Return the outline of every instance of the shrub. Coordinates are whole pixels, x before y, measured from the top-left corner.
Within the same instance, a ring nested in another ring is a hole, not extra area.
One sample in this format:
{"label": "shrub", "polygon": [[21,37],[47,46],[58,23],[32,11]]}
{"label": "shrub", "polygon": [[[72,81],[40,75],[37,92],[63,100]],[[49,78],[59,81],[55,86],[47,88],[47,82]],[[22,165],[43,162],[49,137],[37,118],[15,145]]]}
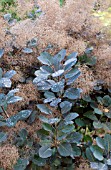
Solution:
{"label": "shrub", "polygon": [[4,9],[10,6],[15,5],[16,0],[1,0],[0,4],[1,4],[3,10],[6,10]]}
{"label": "shrub", "polygon": [[[22,100],[22,98],[18,96],[15,96],[15,93],[19,91],[19,89],[15,89],[11,90],[8,90],[10,91],[6,94],[4,93],[0,93],[0,113],[3,115],[0,115],[0,127],[7,126],[7,127],[11,127],[15,126],[18,121],[23,120],[24,120],[29,117],[32,111],[30,110],[23,110],[12,116],[9,115],[9,113],[7,113],[7,106],[12,103],[15,103],[21,100]],[[0,68],[0,88],[11,88],[11,85],[12,83],[10,79],[17,73],[13,70],[8,71],[5,73],[4,74],[2,68]],[[7,138],[7,134],[6,134],[2,132],[0,132],[0,143],[4,142]],[[4,54],[4,50],[2,49],[0,49],[0,57],[1,59]]]}
{"label": "shrub", "polygon": [[[41,163],[45,161],[46,163],[48,160],[47,158],[53,159],[53,163],[52,167],[58,165],[56,164],[61,164],[62,157],[71,157],[69,158],[73,159],[76,157],[81,155],[81,150],[79,146],[81,142],[82,138],[82,134],[78,132],[76,132],[75,126],[73,121],[79,116],[77,112],[73,112],[72,107],[73,107],[76,100],[80,97],[81,90],[82,89],[70,87],[80,75],[80,71],[76,65],[77,61],[77,53],[75,52],[66,57],[66,50],[62,49],[59,53],[54,56],[52,56],[46,52],[41,53],[41,54],[38,58],[39,61],[44,65],[40,67],[40,69],[35,72],[36,77],[33,82],[33,83],[37,85],[38,89],[39,90],[43,92],[45,98],[43,99],[44,104],[37,104],[37,108],[44,114],[39,116],[40,120],[43,122],[42,127],[37,133],[40,139],[40,146],[41,146],[38,152],[39,157],[37,158],[41,160]],[[51,111],[51,106],[52,107],[56,108],[57,112],[55,116],[52,110]]]}

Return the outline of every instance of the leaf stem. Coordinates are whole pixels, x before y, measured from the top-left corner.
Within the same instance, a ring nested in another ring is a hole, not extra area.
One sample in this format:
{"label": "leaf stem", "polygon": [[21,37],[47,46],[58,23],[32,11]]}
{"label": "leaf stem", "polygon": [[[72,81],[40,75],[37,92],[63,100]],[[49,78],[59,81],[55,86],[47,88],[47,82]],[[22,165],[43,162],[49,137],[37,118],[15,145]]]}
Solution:
{"label": "leaf stem", "polygon": [[1,106],[1,108],[3,112],[6,116],[8,119],[9,117],[9,116],[7,112],[5,111],[3,106]]}

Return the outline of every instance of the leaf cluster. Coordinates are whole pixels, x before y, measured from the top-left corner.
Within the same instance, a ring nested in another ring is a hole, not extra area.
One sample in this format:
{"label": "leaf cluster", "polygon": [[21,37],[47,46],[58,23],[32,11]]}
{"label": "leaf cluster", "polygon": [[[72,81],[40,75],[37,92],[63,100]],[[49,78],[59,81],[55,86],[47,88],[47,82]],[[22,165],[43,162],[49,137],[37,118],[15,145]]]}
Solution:
{"label": "leaf cluster", "polygon": [[92,169],[101,170],[101,169],[104,170],[109,170],[111,167],[111,135],[109,134],[107,134],[103,137],[105,138],[97,137],[96,138],[96,145],[92,145],[87,148],[86,151],[86,155],[89,160],[91,163],[91,167]]}
{"label": "leaf cluster", "polygon": [[[36,159],[36,163],[40,159],[41,159],[46,162],[50,159],[53,159],[55,165],[57,161],[57,157],[61,157],[61,161],[63,157],[71,157],[71,159],[73,159],[81,155],[81,150],[79,146],[83,137],[81,133],[77,132],[76,131],[74,123],[74,120],[79,116],[78,113],[74,112],[71,111],[74,104],[76,100],[80,97],[81,89],[71,87],[71,83],[72,85],[80,75],[81,73],[77,66],[76,65],[77,61],[77,57],[78,53],[74,52],[68,56],[66,56],[66,50],[62,49],[59,53],[53,56],[46,52],[41,53],[41,54],[38,58],[39,61],[43,64],[40,68],[40,70],[35,71],[36,78],[32,81],[42,93],[44,97],[43,102],[43,104],[37,104],[37,108],[39,109],[42,114],[38,117],[42,122],[42,129],[40,129],[37,133],[38,136],[40,140],[40,147],[38,152],[38,156]],[[51,107],[57,108],[56,109],[56,110],[61,113],[55,116],[52,110],[51,111]],[[50,118],[47,118],[47,115],[50,115]],[[39,162],[38,165],[39,167]]]}

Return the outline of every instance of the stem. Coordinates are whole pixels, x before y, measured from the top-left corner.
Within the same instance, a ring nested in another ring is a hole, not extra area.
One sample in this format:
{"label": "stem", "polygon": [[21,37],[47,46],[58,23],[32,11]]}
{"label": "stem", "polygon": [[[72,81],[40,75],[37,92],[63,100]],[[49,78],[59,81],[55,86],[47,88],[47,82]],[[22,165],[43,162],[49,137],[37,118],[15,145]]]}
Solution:
{"label": "stem", "polygon": [[4,110],[3,106],[1,106],[3,112],[6,116],[8,119],[9,117],[8,113]]}
{"label": "stem", "polygon": [[57,146],[57,138],[58,134],[57,133],[57,128],[55,124],[56,131],[55,138],[56,144],[56,148]]}

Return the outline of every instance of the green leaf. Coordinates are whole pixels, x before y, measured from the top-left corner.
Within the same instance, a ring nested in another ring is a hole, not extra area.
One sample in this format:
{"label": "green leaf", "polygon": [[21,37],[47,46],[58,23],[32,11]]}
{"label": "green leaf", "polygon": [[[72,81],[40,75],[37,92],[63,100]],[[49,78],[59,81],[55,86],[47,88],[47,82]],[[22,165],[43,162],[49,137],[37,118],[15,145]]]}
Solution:
{"label": "green leaf", "polygon": [[103,98],[101,97],[97,97],[98,104],[99,102],[102,106],[103,104]]}
{"label": "green leaf", "polygon": [[51,90],[54,92],[59,92],[63,90],[64,88],[65,80],[64,79],[59,82],[55,83],[51,86]]}
{"label": "green leaf", "polygon": [[8,99],[14,96],[15,93],[19,92],[19,89],[17,88],[14,89],[9,91],[7,95],[6,94],[7,99]]}
{"label": "green leaf", "polygon": [[34,51],[30,48],[25,48],[21,51],[26,54],[30,54]]}
{"label": "green leaf", "polygon": [[11,71],[7,71],[4,75],[3,77],[11,79],[9,78],[12,78],[16,73],[16,71],[14,70],[9,70]]}
{"label": "green leaf", "polygon": [[0,106],[4,106],[4,105],[6,102],[6,95],[2,93],[0,95]]}
{"label": "green leaf", "polygon": [[16,96],[14,96],[9,99],[7,101],[8,104],[15,103],[22,100],[22,97]]}
{"label": "green leaf", "polygon": [[89,58],[88,59],[86,64],[90,66],[94,66],[95,65],[97,61],[97,57],[93,56]]}
{"label": "green leaf", "polygon": [[94,121],[93,124],[93,125],[95,129],[99,129],[103,128],[103,127],[102,123],[98,121]]}
{"label": "green leaf", "polygon": [[47,123],[48,123],[48,118],[47,118],[44,116],[39,116],[39,118],[42,122]]}
{"label": "green leaf", "polygon": [[29,163],[30,162],[26,159],[18,159],[18,160],[15,166],[14,165],[14,170],[25,170],[27,166]]}
{"label": "green leaf", "polygon": [[76,124],[81,127],[86,126],[85,122],[81,119],[79,118],[78,117],[75,121]]}
{"label": "green leaf", "polygon": [[0,121],[4,121],[5,120],[3,116],[0,115]]}
{"label": "green leaf", "polygon": [[111,109],[110,112],[104,112],[104,113],[107,117],[111,119]]}
{"label": "green leaf", "polygon": [[62,70],[59,70],[52,74],[52,77],[56,77],[61,76],[64,72],[63,68]]}
{"label": "green leaf", "polygon": [[76,119],[79,115],[80,114],[73,112],[75,113],[71,112],[73,113],[69,113],[65,118],[66,123],[68,121],[70,121]]}
{"label": "green leaf", "polygon": [[[110,130],[111,130],[111,122],[107,122],[106,121],[105,126],[107,126],[107,129]],[[103,127],[104,127],[104,126],[103,125]]]}
{"label": "green leaf", "polygon": [[81,150],[76,144],[72,144],[72,147],[73,153],[72,153],[74,157],[77,157],[81,155]]}
{"label": "green leaf", "polygon": [[99,166],[98,163],[99,162],[90,162],[90,166],[92,169],[96,169],[97,170]]}
{"label": "green leaf", "polygon": [[91,102],[91,97],[89,95],[85,95],[85,97],[84,95],[82,99],[87,102]]}
{"label": "green leaf", "polygon": [[52,92],[46,91],[44,94],[45,98],[49,98],[50,100],[50,98],[54,99],[55,98],[55,94]]}
{"label": "green leaf", "polygon": [[79,89],[75,88],[70,88],[66,90],[64,94],[64,97],[68,97],[67,98],[72,100],[77,99],[80,97],[81,90],[78,88]]}
{"label": "green leaf", "polygon": [[77,58],[78,54],[77,52],[73,52],[68,56],[67,57],[67,61],[68,59]]}
{"label": "green leaf", "polygon": [[0,80],[2,78],[3,72],[2,68],[0,68]]}
{"label": "green leaf", "polygon": [[78,132],[74,132],[72,133],[67,136],[67,141],[71,143],[78,143],[76,144],[80,143],[81,139],[82,141],[83,135]]}
{"label": "green leaf", "polygon": [[90,150],[91,150],[94,156],[97,160],[102,161],[104,159],[102,149],[96,145],[92,145],[94,146],[90,146]]}
{"label": "green leaf", "polygon": [[5,170],[2,168],[0,168],[0,170]]}
{"label": "green leaf", "polygon": [[1,78],[0,81],[0,87],[10,88],[12,83],[11,84],[11,80],[8,78]]}
{"label": "green leaf", "polygon": [[6,122],[2,121],[0,121],[0,127],[6,126],[7,125]]}
{"label": "green leaf", "polygon": [[11,127],[15,126],[16,123],[21,120],[26,120],[30,115],[32,111],[30,110],[23,110],[21,111],[7,119],[6,121],[6,125],[9,127]]}
{"label": "green leaf", "polygon": [[1,59],[4,54],[4,49],[0,49],[0,57]]}
{"label": "green leaf", "polygon": [[56,158],[53,163],[54,167],[57,167],[61,165],[61,162],[59,158]]}
{"label": "green leaf", "polygon": [[52,129],[51,125],[47,123],[43,123],[42,125],[43,129],[47,131],[52,132],[53,129]]}
{"label": "green leaf", "polygon": [[46,160],[42,158],[38,157],[35,158],[31,161],[36,165],[40,167],[45,165],[46,164]]}
{"label": "green leaf", "polygon": [[30,126],[35,120],[37,116],[37,111],[32,111],[32,112],[27,121],[27,122]]}
{"label": "green leaf", "polygon": [[111,97],[108,95],[107,95],[103,97],[103,102],[105,106],[110,106],[111,104]]}
{"label": "green leaf", "polygon": [[64,70],[69,70],[69,68],[70,68],[76,64],[77,60],[77,58],[71,58],[67,60],[66,60],[64,64]]}
{"label": "green leaf", "polygon": [[100,163],[96,162],[91,162],[90,165],[92,169],[99,170],[108,170],[108,168],[107,164],[99,162]]}
{"label": "green leaf", "polygon": [[104,138],[104,144],[105,150],[109,153],[111,150],[111,135],[110,134],[106,134]]}
{"label": "green leaf", "polygon": [[90,54],[93,50],[93,47],[90,47],[86,49],[85,52],[86,54]]}
{"label": "green leaf", "polygon": [[86,156],[90,162],[95,162],[95,159],[90,149],[91,148],[86,148]]}
{"label": "green leaf", "polygon": [[45,123],[52,124],[57,123],[61,120],[58,118],[51,118],[49,119],[43,116],[39,116],[39,119]]}
{"label": "green leaf", "polygon": [[61,98],[57,98],[53,100],[50,104],[50,106],[54,107],[59,106],[57,105],[61,102]]}
{"label": "green leaf", "polygon": [[42,146],[39,150],[39,156],[42,158],[47,158],[51,156],[52,154],[52,148],[51,150],[50,145],[44,145],[46,146]]}
{"label": "green leaf", "polygon": [[57,148],[57,149],[60,155],[64,157],[69,156],[72,154],[72,148],[70,144],[68,143],[64,143],[60,144]]}
{"label": "green leaf", "polygon": [[94,121],[98,121],[97,117],[96,117],[92,111],[88,111],[83,115],[86,117]]}
{"label": "green leaf", "polygon": [[79,61],[82,63],[86,63],[86,65],[92,66],[96,64],[97,60],[98,59],[94,56],[89,56],[85,54],[86,55],[83,55],[79,57]]}
{"label": "green leaf", "polygon": [[62,7],[64,3],[64,0],[59,0],[60,2],[60,6]]}
{"label": "green leaf", "polygon": [[[38,90],[40,91],[41,90],[42,91],[49,90],[51,87],[52,86],[50,82],[48,81],[50,80],[41,80],[41,81],[37,83]],[[37,81],[38,81],[38,80],[37,79]]]}
{"label": "green leaf", "polygon": [[28,133],[26,129],[21,129],[21,131],[19,133],[20,138],[24,140],[27,138]]}
{"label": "green leaf", "polygon": [[62,132],[66,133],[70,133],[73,132],[73,131],[75,127],[73,124],[68,124],[70,125],[64,125],[66,126],[62,127]]}
{"label": "green leaf", "polygon": [[67,80],[67,85],[72,85],[70,84],[74,83],[75,80],[80,76],[81,72],[79,70],[78,73],[72,77]]}
{"label": "green leaf", "polygon": [[49,66],[52,65],[52,57],[49,53],[45,52],[41,53],[39,57],[38,58],[38,59],[42,64],[49,65]]}
{"label": "green leaf", "polygon": [[5,142],[7,139],[7,133],[1,132],[0,133],[0,143]]}
{"label": "green leaf", "polygon": [[99,147],[103,149],[104,149],[104,140],[102,138],[98,137],[96,137],[96,142]]}
{"label": "green leaf", "polygon": [[53,140],[49,140],[45,138],[42,140],[40,140],[39,144],[42,146],[46,145],[50,145],[51,147],[52,141]]}
{"label": "green leaf", "polygon": [[[77,61],[77,55],[79,54],[76,52],[71,53],[70,55],[66,57],[67,60],[72,59],[73,61],[66,65],[64,68],[66,72],[67,71],[70,70],[72,68],[72,66],[74,66],[76,61]],[[74,60],[73,59],[74,59]],[[71,60],[70,60],[71,61]],[[74,61],[74,62],[73,62]]]}
{"label": "green leaf", "polygon": [[37,104],[37,108],[43,113],[48,114],[52,114],[52,111],[44,104]]}
{"label": "green leaf", "polygon": [[100,110],[101,109],[96,108],[94,108],[94,113],[101,115],[104,113]]}
{"label": "green leaf", "polygon": [[74,68],[69,71],[69,72],[65,74],[65,78],[68,79],[66,78],[70,78],[74,76],[80,72],[78,68]]}
{"label": "green leaf", "polygon": [[91,136],[89,135],[84,135],[84,142],[91,142],[92,144],[93,141]]}
{"label": "green leaf", "polygon": [[111,158],[107,160],[107,164],[111,166]]}
{"label": "green leaf", "polygon": [[40,66],[40,70],[43,72],[47,72],[45,73],[52,74],[53,72],[53,70],[50,66],[44,65],[41,67]]}
{"label": "green leaf", "polygon": [[66,55],[66,51],[67,50],[63,49],[53,57],[53,64],[56,71],[60,69],[60,65],[61,61],[63,61]]}
{"label": "green leaf", "polygon": [[[59,62],[63,61],[66,55],[66,51],[67,50],[63,49],[53,57],[57,60],[58,58]],[[55,60],[54,59],[54,61],[55,61]]]}
{"label": "green leaf", "polygon": [[46,141],[46,139],[49,135],[49,132],[43,129],[41,129],[37,131],[37,134],[40,139],[43,140],[45,139]]}
{"label": "green leaf", "polygon": [[[36,84],[40,83],[39,86],[43,83],[43,80],[47,80],[47,79],[50,74],[46,72],[40,71],[42,70],[39,70],[35,71],[36,78],[33,80],[33,83]],[[41,83],[41,81],[42,81],[42,82]],[[48,82],[47,81],[47,83],[48,83]],[[50,83],[49,82],[49,84],[50,84]]]}
{"label": "green leaf", "polygon": [[57,118],[50,118],[48,121],[49,124],[52,124],[60,122],[61,119]]}
{"label": "green leaf", "polygon": [[64,114],[70,111],[72,107],[72,103],[68,101],[64,101],[60,103],[60,106],[62,114]]}

